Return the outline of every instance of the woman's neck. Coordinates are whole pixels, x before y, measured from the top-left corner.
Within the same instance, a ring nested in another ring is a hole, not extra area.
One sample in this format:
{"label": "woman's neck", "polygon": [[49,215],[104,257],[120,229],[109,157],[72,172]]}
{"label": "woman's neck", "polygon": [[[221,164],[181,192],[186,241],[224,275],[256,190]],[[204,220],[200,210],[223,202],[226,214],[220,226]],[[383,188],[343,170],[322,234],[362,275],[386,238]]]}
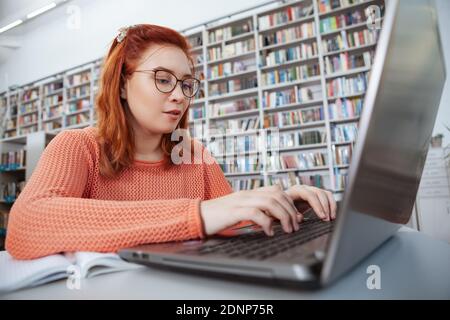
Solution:
{"label": "woman's neck", "polygon": [[135,142],[135,159],[139,160],[146,161],[154,162],[162,160],[164,154],[161,145],[162,134],[155,134],[147,132],[143,132],[142,130],[136,129],[134,130]]}

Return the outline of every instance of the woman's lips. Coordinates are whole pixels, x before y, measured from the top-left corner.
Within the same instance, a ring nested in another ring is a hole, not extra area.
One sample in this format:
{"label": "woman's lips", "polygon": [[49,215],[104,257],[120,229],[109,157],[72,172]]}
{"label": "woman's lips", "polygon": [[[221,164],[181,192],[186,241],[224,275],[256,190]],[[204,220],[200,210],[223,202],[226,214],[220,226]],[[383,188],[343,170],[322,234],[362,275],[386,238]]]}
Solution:
{"label": "woman's lips", "polygon": [[175,112],[169,111],[171,112],[162,112],[165,114],[172,120],[178,120],[179,116],[181,115],[181,112],[177,111],[179,112]]}

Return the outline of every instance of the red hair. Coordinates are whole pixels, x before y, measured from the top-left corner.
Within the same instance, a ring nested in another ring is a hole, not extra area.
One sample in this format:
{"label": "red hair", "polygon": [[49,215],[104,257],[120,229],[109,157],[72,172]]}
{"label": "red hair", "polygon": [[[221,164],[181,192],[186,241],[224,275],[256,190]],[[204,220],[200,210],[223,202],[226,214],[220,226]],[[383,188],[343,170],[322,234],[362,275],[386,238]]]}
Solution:
{"label": "red hair", "polygon": [[[126,100],[120,97],[120,89],[124,87],[125,80],[132,74],[141,58],[143,53],[151,44],[169,44],[180,48],[186,55],[191,64],[191,69],[194,74],[193,60],[189,53],[190,45],[184,36],[172,29],[160,26],[148,24],[140,24],[132,27],[127,31],[126,36],[121,42],[114,40],[104,61],[100,81],[99,93],[96,99],[98,137],[100,148],[100,174],[106,177],[114,177],[122,170],[131,165],[134,159],[135,150],[134,135],[130,120],[131,114]],[[165,155],[170,157],[173,148],[178,142],[170,140],[171,132],[162,136],[161,147]],[[188,129],[188,112],[185,112],[176,128]]]}

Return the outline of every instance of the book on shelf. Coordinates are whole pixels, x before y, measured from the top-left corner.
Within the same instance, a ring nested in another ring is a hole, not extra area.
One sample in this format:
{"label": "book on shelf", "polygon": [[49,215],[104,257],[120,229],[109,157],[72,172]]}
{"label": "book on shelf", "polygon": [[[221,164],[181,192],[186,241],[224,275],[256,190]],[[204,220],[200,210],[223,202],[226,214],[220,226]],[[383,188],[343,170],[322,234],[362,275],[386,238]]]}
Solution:
{"label": "book on shelf", "polygon": [[305,59],[316,57],[318,53],[317,45],[316,41],[311,43],[302,43],[296,46],[284,49],[276,50],[267,50],[266,54],[261,54],[262,67],[276,66],[287,62]]}
{"label": "book on shelf", "polygon": [[21,104],[19,108],[21,114],[37,111],[38,109],[38,105],[39,105],[38,101],[34,100],[34,101]]}
{"label": "book on shelf", "polygon": [[363,104],[363,100],[359,98],[343,99],[337,98],[334,103],[329,103],[329,114],[330,120],[338,120],[351,118],[360,116],[362,109]]}
{"label": "book on shelf", "polygon": [[286,105],[300,103],[304,103],[308,102],[322,99],[321,88],[321,84],[313,85],[299,87],[298,84],[294,87],[279,91],[263,91],[263,108],[268,108],[281,107]]}
{"label": "book on shelf", "polygon": [[18,182],[17,182],[0,183],[0,200],[1,200],[7,203],[13,203],[17,198],[20,194],[24,188],[26,183],[25,181],[20,181]]}
{"label": "book on shelf", "polygon": [[263,50],[266,47],[279,44],[284,44],[286,43],[304,39],[314,37],[316,33],[315,30],[315,22],[305,22],[300,25],[273,32],[269,32],[264,34],[259,35],[260,46]]}
{"label": "book on shelf", "polygon": [[24,103],[37,99],[39,95],[39,88],[32,88],[34,89],[30,89],[23,91],[22,96],[22,103]]}
{"label": "book on shelf", "polygon": [[331,137],[331,141],[335,143],[350,142],[355,142],[357,138],[358,130],[358,124],[356,123],[352,123],[348,124],[341,124],[337,125],[333,124],[330,125]]}
{"label": "book on shelf", "polygon": [[283,153],[279,154],[272,154],[267,156],[267,165],[269,171],[276,170],[274,171],[289,169],[293,169],[304,170],[313,169],[319,167],[323,167],[327,165],[327,153],[318,151],[316,152],[304,152],[292,154],[287,154]]}
{"label": "book on shelf", "polygon": [[283,112],[278,112],[264,116],[264,128],[277,127],[282,128],[288,126],[299,125],[317,122],[324,120],[322,107],[314,107],[310,108],[305,108],[300,110],[296,110]]}
{"label": "book on shelf", "polygon": [[91,79],[91,71],[89,70],[83,72],[71,75],[70,74],[67,78],[68,80],[68,84],[71,86],[83,84],[89,84],[89,82]]}
{"label": "book on shelf", "polygon": [[29,114],[19,117],[19,126],[23,126],[32,124],[36,123],[37,125],[38,117],[38,113],[31,113],[33,114]]}
{"label": "book on shelf", "polygon": [[68,279],[67,284],[75,277],[84,278],[89,278],[108,273],[142,268],[142,266],[122,260],[116,253],[78,252],[51,255],[31,260],[16,260],[6,251],[0,251],[0,292],[4,293],[27,287],[34,287],[58,280],[64,279]]}
{"label": "book on shelf", "polygon": [[69,88],[67,92],[67,99],[74,99],[86,96],[90,94],[90,86],[88,85],[84,85],[82,86],[71,88]]}
{"label": "book on shelf", "polygon": [[62,116],[64,108],[63,105],[56,105],[56,106],[49,108],[47,107],[43,110],[42,117],[44,121],[52,118]]}
{"label": "book on shelf", "polygon": [[193,120],[203,118],[206,116],[206,107],[203,105],[199,107],[190,107],[189,110],[189,119]]}
{"label": "book on shelf", "polygon": [[260,139],[262,139],[258,136],[253,134],[251,135],[244,135],[234,136],[230,135],[219,137],[217,136],[207,144],[207,147],[213,156],[228,155],[230,154],[243,155],[249,152],[257,152]]}
{"label": "book on shelf", "polygon": [[26,150],[24,149],[20,149],[20,150],[5,152],[1,154],[1,156],[0,171],[4,171],[15,170],[26,166]]}
{"label": "book on shelf", "polygon": [[345,189],[348,179],[348,172],[345,168],[344,170],[338,168],[334,168],[334,186],[335,190],[341,190]]}
{"label": "book on shelf", "polygon": [[336,9],[343,9],[352,5],[369,2],[371,1],[365,0],[318,0],[318,5],[320,14],[321,13],[326,13]]}
{"label": "book on shelf", "polygon": [[245,40],[228,44],[224,46],[220,46],[212,47],[208,49],[208,61],[213,62],[220,59],[230,58],[234,56],[244,54],[255,50],[255,42],[253,37],[249,39]]}
{"label": "book on shelf", "polygon": [[191,53],[193,61],[194,61],[194,64],[203,64],[204,62],[204,60],[203,53]]}
{"label": "book on shelf", "polygon": [[250,179],[232,179],[229,181],[231,185],[232,188],[235,192],[243,190],[252,190],[263,186],[265,184],[264,183],[263,179],[257,178],[252,178]]}
{"label": "book on shelf", "polygon": [[329,98],[364,93],[367,89],[369,73],[362,73],[352,76],[344,77],[340,77],[327,81],[326,87],[327,89],[327,95]]}
{"label": "book on shelf", "polygon": [[44,131],[48,132],[49,131],[60,129],[62,128],[62,125],[61,121],[54,121],[52,122],[48,122],[43,125],[44,129]]}
{"label": "book on shelf", "polygon": [[297,98],[296,89],[297,88],[293,87],[291,88],[279,91],[271,91],[273,92],[265,91],[263,93],[263,97],[262,104],[263,108],[270,108],[292,104],[297,103]]}
{"label": "book on shelf", "polygon": [[79,113],[74,115],[68,115],[66,118],[66,122],[67,120],[66,126],[78,125],[79,124],[88,123],[89,121],[89,114],[86,114],[84,111],[83,113]]}
{"label": "book on shelf", "polygon": [[211,135],[216,134],[229,134],[245,132],[251,130],[255,130],[260,128],[260,122],[259,117],[245,117],[247,118],[233,119],[229,119],[218,121],[214,121],[211,125],[211,127],[209,131]]}
{"label": "book on shelf", "polygon": [[258,110],[258,99],[255,97],[251,97],[247,98],[230,101],[223,102],[210,104],[210,116],[219,116],[243,111],[252,110]]}
{"label": "book on shelf", "polygon": [[38,124],[36,123],[32,125],[24,128],[20,128],[20,135],[25,135],[39,131],[38,130]]}
{"label": "book on shelf", "polygon": [[199,47],[203,45],[203,38],[201,33],[198,34],[189,36],[188,35],[187,39],[191,47],[191,48],[195,48]]}
{"label": "book on shelf", "polygon": [[332,56],[326,56],[324,60],[325,70],[327,75],[330,75],[334,73],[365,67],[371,67],[373,63],[374,54],[373,50],[360,53],[350,54],[347,52],[343,52],[339,54]]}
{"label": "book on shelf", "polygon": [[0,229],[6,230],[7,228],[9,217],[9,212],[8,210],[4,210],[0,209]]}
{"label": "book on shelf", "polygon": [[235,61],[217,64],[209,67],[207,73],[208,71],[208,79],[212,80],[218,77],[227,76],[246,71],[252,70],[256,70],[256,61],[254,57],[251,58]]}
{"label": "book on shelf", "polygon": [[54,95],[44,98],[43,103],[43,108],[46,108],[56,106],[63,103],[63,98],[62,94],[57,94],[59,95]]}
{"label": "book on shelf", "polygon": [[206,128],[206,124],[203,122],[199,123],[194,123],[194,125],[190,125],[189,128],[189,132],[191,136],[192,137],[198,140],[204,139],[205,138]]}
{"label": "book on shelf", "polygon": [[55,92],[61,90],[64,86],[62,78],[60,81],[53,82],[45,85],[43,87],[43,94],[45,95],[49,95],[54,93]]}
{"label": "book on shelf", "polygon": [[342,28],[358,25],[365,23],[366,21],[365,15],[362,10],[356,10],[352,12],[348,12],[337,15],[324,18],[320,20],[319,27],[320,33],[327,33],[332,32],[338,30]]}
{"label": "book on shelf", "polygon": [[324,53],[331,53],[335,51],[346,50],[368,45],[374,44],[378,41],[379,32],[365,29],[364,30],[352,32],[348,32],[344,30],[332,37],[323,39],[322,41],[322,45]]}
{"label": "book on shelf", "polygon": [[15,118],[14,120],[8,119],[7,118],[6,124],[6,128],[4,129],[9,130],[15,130],[17,128]]}
{"label": "book on shelf", "polygon": [[208,39],[209,43],[214,43],[220,41],[226,40],[239,35],[247,33],[253,30],[253,21],[250,19],[243,21],[232,26],[222,27],[208,32]]}
{"label": "book on shelf", "polygon": [[349,165],[350,163],[351,158],[352,154],[352,146],[350,145],[338,146],[332,145],[332,152],[334,156],[334,165]]}
{"label": "book on shelf", "polygon": [[[70,113],[82,110],[87,109],[90,107],[90,100],[88,99],[82,99],[76,101],[70,102],[67,104],[66,111],[68,113]],[[88,111],[90,110],[85,110]]]}
{"label": "book on shelf", "polygon": [[281,175],[274,175],[269,176],[268,181],[268,185],[273,185],[280,184],[284,190],[292,186],[297,185],[305,185],[314,186],[320,188],[325,188],[325,177],[322,175],[301,175],[297,173],[293,172],[288,172],[287,174]]}
{"label": "book on shelf", "polygon": [[236,92],[243,90],[254,88],[258,86],[256,74],[246,77],[239,78],[237,79],[233,79],[216,83],[211,83],[209,86],[209,95],[210,97]]}
{"label": "book on shelf", "polygon": [[313,63],[311,64],[307,64],[289,67],[290,68],[282,68],[265,72],[263,72],[261,76],[263,85],[271,85],[287,83],[300,80],[306,80],[313,77],[320,75],[320,68],[318,63]]}
{"label": "book on shelf", "polygon": [[258,23],[260,30],[263,30],[272,27],[277,26],[298,20],[304,18],[309,17],[313,17],[314,5],[309,0],[306,4],[302,3],[298,5],[294,5],[286,7],[277,12],[271,14],[260,16],[258,19]]}
{"label": "book on shelf", "polygon": [[275,135],[271,134],[267,134],[267,150],[278,150],[278,148],[289,148],[307,145],[314,144],[320,144],[326,142],[326,132],[323,130],[301,130],[303,131],[283,132],[278,132]]}
{"label": "book on shelf", "polygon": [[216,158],[224,173],[259,173],[261,170],[260,156],[256,155],[247,155],[243,157],[236,157],[231,159],[228,157],[224,160],[220,157]]}

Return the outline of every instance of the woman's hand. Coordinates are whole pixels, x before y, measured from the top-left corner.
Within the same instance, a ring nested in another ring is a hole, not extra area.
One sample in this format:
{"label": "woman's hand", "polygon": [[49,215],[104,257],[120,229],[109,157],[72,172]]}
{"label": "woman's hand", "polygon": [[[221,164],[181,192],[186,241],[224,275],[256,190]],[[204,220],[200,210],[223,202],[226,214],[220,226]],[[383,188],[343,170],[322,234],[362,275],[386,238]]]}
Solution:
{"label": "woman's hand", "polygon": [[330,193],[330,200],[327,191],[312,187],[298,186],[291,187],[286,192],[278,185],[255,189],[236,192],[226,196],[201,202],[201,215],[206,235],[210,235],[215,234],[242,221],[252,221],[261,226],[267,235],[273,235],[272,223],[275,218],[280,221],[284,231],[289,233],[299,229],[299,223],[303,218],[302,214],[298,211],[293,200],[304,200],[309,202],[312,207],[322,219],[326,220],[326,216],[334,218],[336,205]]}
{"label": "woman's hand", "polygon": [[320,218],[325,221],[334,220],[336,217],[337,205],[332,193],[329,191],[325,190],[315,187],[303,185],[295,185],[286,190],[286,192],[290,198],[296,202],[301,201],[299,200],[305,201],[309,204],[318,216]]}

